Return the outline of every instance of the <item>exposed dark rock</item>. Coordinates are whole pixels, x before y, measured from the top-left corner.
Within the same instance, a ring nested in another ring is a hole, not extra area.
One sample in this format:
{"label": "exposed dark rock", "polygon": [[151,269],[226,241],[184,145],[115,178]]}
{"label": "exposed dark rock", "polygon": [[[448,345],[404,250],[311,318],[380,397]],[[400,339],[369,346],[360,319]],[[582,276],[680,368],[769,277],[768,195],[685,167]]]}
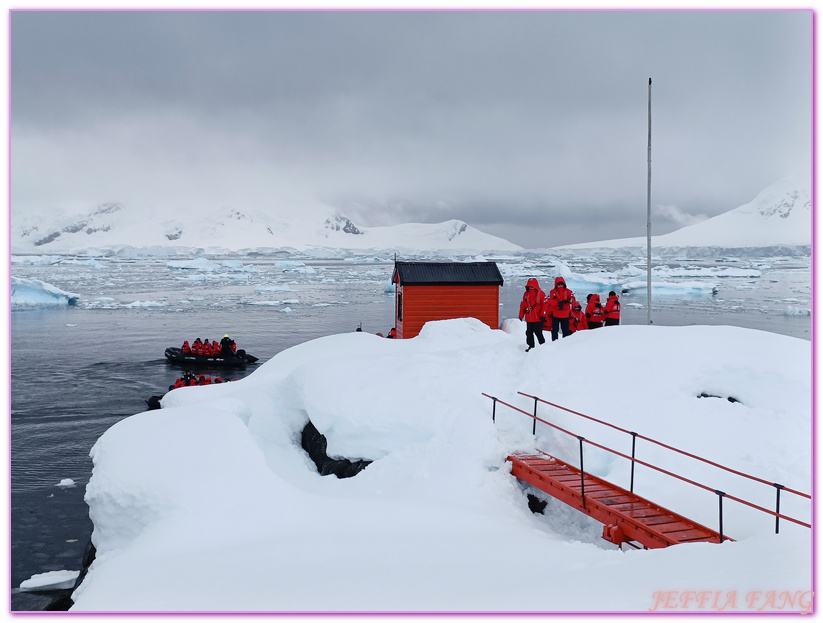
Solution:
{"label": "exposed dark rock", "polygon": [[534,495],[529,493],[527,496],[528,502],[528,506],[532,513],[539,514],[543,514],[548,503],[548,501],[541,499]]}
{"label": "exposed dark rock", "polygon": [[[701,398],[724,398],[718,395],[709,394],[705,392],[702,392],[696,397]],[[731,396],[725,398],[732,403],[737,403],[741,401]]]}
{"label": "exposed dark rock", "polygon": [[318,473],[325,476],[333,474],[340,478],[353,477],[373,461],[361,459],[353,461],[346,458],[331,458],[326,454],[327,446],[327,439],[316,428],[310,420],[302,431],[301,440],[302,446],[317,467]]}
{"label": "exposed dark rock", "polygon": [[34,242],[34,246],[41,246],[49,243],[53,241],[58,238],[61,234],[61,232],[54,232],[39,240]]}
{"label": "exposed dark rock", "polygon": [[74,604],[71,596],[72,590],[61,590],[54,593],[60,593],[59,595],[55,595],[54,599],[44,607],[44,611],[68,611]]}
{"label": "exposed dark rock", "polygon": [[86,227],[87,223],[85,220],[83,220],[68,226],[64,227],[62,231],[65,233],[76,233],[83,230]]}

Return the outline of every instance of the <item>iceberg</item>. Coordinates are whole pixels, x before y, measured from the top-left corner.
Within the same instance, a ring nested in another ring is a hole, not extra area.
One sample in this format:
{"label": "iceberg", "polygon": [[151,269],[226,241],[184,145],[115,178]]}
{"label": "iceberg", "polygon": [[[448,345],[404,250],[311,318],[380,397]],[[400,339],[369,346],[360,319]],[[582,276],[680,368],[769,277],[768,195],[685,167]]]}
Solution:
{"label": "iceberg", "polygon": [[219,265],[203,257],[190,260],[176,260],[167,262],[167,268],[171,269],[190,270],[214,271],[218,269]]}
{"label": "iceberg", "polygon": [[[697,296],[710,296],[718,293],[718,287],[713,283],[707,283],[695,281],[672,282],[658,281],[652,281],[652,290],[653,296],[672,297]],[[647,291],[647,281],[632,281],[623,284],[621,287],[622,293],[637,293]]]}
{"label": "iceberg", "polygon": [[79,295],[62,290],[51,284],[35,279],[27,279],[11,276],[11,307],[42,306],[60,306],[75,305],[79,299]]}

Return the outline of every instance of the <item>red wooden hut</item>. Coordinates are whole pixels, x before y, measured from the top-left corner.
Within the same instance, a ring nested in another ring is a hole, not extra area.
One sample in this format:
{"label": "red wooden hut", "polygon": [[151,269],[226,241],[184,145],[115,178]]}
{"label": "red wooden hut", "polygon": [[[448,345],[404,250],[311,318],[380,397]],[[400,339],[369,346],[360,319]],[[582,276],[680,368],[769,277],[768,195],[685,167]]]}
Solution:
{"label": "red wooden hut", "polygon": [[494,329],[499,328],[499,289],[503,284],[503,279],[495,262],[408,262],[396,261],[392,280],[396,289],[395,324],[398,338],[411,338],[417,335],[427,321],[469,317],[477,318]]}

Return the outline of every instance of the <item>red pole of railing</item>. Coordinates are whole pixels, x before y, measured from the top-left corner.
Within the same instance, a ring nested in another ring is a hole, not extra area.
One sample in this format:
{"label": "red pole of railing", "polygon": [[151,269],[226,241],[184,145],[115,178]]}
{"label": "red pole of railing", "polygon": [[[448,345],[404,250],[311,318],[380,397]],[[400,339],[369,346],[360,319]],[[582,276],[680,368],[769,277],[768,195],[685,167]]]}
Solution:
{"label": "red pole of railing", "polygon": [[634,435],[640,438],[665,448],[711,465],[729,472],[758,482],[772,486],[778,486],[784,491],[792,493],[811,500],[811,495],[750,475],[709,460],[699,456],[668,445],[652,438],[630,431],[610,423],[539,398],[519,391],[518,394],[537,400],[551,406],[609,427],[624,433]]}

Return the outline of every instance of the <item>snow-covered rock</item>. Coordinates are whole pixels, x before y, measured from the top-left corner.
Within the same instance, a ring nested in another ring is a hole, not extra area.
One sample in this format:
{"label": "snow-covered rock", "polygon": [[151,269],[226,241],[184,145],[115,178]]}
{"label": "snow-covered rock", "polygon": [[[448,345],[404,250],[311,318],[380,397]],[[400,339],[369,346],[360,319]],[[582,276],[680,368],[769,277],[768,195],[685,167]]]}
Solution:
{"label": "snow-covered rock", "polygon": [[517,250],[521,248],[501,238],[483,233],[461,221],[453,220],[438,224],[405,224],[387,227],[364,227],[337,213],[323,220],[317,210],[290,209],[283,213],[225,208],[210,210],[202,207],[193,212],[181,213],[169,220],[165,209],[109,203],[81,213],[15,215],[11,229],[11,246],[14,253],[79,253],[92,249],[98,252],[138,255],[157,255],[195,249],[214,254],[243,251],[263,251],[275,249],[297,249],[317,258],[334,256],[328,249],[359,250],[389,250],[401,253],[410,250],[436,250],[443,249],[473,252],[488,250]]}
{"label": "snow-covered rock", "polygon": [[[807,173],[789,176],[765,188],[752,201],[737,208],[696,224],[688,226],[667,234],[652,237],[652,248],[704,247],[741,248],[778,246],[810,246],[812,237],[812,221],[811,174]],[[646,245],[646,237],[638,237],[562,246],[557,248],[569,249],[638,247]]]}

